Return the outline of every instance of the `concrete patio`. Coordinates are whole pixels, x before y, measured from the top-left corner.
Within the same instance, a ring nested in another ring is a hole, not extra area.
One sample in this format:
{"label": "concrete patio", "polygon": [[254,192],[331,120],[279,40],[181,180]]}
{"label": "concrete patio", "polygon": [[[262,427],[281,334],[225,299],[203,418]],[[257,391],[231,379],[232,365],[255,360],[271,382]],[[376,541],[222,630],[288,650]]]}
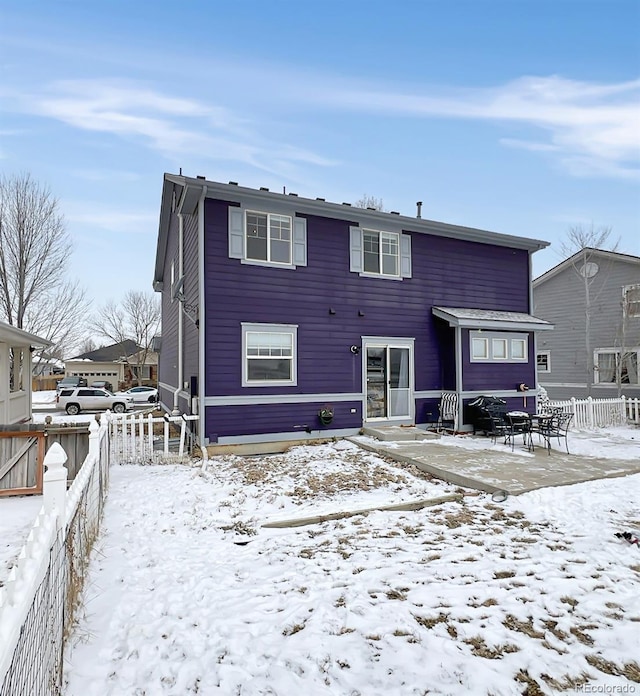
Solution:
{"label": "concrete patio", "polygon": [[[517,445],[513,452],[499,441],[493,444],[482,436],[460,435],[454,437],[472,440],[482,439],[488,447],[470,449],[443,443],[438,434],[411,427],[366,429],[364,436],[349,438],[361,447],[396,460],[414,464],[422,470],[448,482],[461,486],[491,493],[501,491],[514,495],[545,487],[567,485],[598,479],[623,476],[640,472],[640,431],[638,445],[638,458],[633,460],[602,459],[588,456],[567,453],[562,442],[560,448],[555,442],[549,455],[545,446],[534,441],[535,447],[533,453]],[[569,449],[572,442],[580,438],[580,433],[571,433],[569,439]]]}

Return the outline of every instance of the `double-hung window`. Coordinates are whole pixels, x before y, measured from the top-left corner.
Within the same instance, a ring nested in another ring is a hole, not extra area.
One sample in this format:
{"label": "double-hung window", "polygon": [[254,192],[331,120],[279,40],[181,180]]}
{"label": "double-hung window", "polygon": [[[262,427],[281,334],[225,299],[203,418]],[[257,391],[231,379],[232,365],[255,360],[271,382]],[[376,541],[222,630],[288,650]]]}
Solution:
{"label": "double-hung window", "polygon": [[244,263],[255,265],[270,266],[294,269],[298,266],[307,266],[307,258],[306,219],[287,214],[285,210],[281,212],[263,212],[234,207],[229,207],[229,257],[239,259]]}
{"label": "double-hung window", "polygon": [[362,234],[363,242],[363,250],[364,272],[389,276],[399,277],[399,234],[379,231],[363,230]]}
{"label": "double-hung window", "polygon": [[246,236],[246,258],[251,260],[262,261],[272,263],[291,264],[292,232],[292,221],[290,216],[251,212],[247,211],[245,232]]}
{"label": "double-hung window", "polygon": [[256,324],[242,323],[243,351],[243,386],[294,386],[297,382],[297,326],[291,325],[267,324]]}
{"label": "double-hung window", "polygon": [[375,276],[398,280],[411,277],[411,236],[406,233],[368,229],[354,226],[350,228],[350,270],[364,276]]}

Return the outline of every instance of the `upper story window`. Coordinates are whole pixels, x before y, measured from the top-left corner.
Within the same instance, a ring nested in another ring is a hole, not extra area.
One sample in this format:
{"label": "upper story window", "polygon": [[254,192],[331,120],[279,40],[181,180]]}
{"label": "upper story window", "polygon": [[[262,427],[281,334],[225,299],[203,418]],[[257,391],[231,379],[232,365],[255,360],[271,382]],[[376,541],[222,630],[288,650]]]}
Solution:
{"label": "upper story window", "polygon": [[624,313],[626,317],[640,317],[640,284],[630,285],[623,287],[623,301]]}
{"label": "upper story window", "polygon": [[280,213],[255,211],[234,207],[229,207],[229,257],[239,259],[244,263],[256,265],[275,266],[285,268],[294,268],[307,265],[307,246],[306,219]]}
{"label": "upper story window", "polygon": [[257,213],[246,211],[246,258],[251,260],[264,261],[274,263],[291,264],[291,257],[292,235],[291,233],[292,223],[291,217],[287,216],[264,213]]}
{"label": "upper story window", "polygon": [[293,325],[242,323],[243,356],[243,369],[242,386],[295,386],[297,382],[297,326]]}
{"label": "upper story window", "polygon": [[401,233],[359,228],[354,226],[350,228],[350,270],[364,276],[378,276],[398,280],[411,277],[411,235]]}
{"label": "upper story window", "polygon": [[512,363],[528,361],[528,334],[521,334],[501,332],[471,331],[470,336],[470,356],[471,362],[499,362]]}
{"label": "upper story window", "polygon": [[367,230],[362,230],[363,250],[364,272],[397,277],[399,274],[399,235],[395,233]]}

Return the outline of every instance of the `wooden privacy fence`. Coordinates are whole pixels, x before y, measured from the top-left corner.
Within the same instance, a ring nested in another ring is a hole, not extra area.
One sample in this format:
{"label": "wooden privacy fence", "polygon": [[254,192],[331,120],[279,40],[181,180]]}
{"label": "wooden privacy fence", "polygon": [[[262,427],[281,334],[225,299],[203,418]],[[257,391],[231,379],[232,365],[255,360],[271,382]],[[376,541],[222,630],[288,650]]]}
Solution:
{"label": "wooden privacy fence", "polygon": [[54,442],[59,443],[67,454],[67,468],[69,480],[73,481],[89,451],[89,423],[69,425],[47,425],[35,424],[0,426],[0,497],[15,495],[30,495],[42,493],[43,462],[46,453]]}
{"label": "wooden privacy fence", "polygon": [[618,398],[600,399],[589,398],[580,400],[573,398],[563,401],[551,400],[548,405],[561,409],[566,412],[574,414],[573,428],[579,430],[592,430],[598,428],[626,425],[630,423],[640,425],[640,399],[631,399],[624,396]]}

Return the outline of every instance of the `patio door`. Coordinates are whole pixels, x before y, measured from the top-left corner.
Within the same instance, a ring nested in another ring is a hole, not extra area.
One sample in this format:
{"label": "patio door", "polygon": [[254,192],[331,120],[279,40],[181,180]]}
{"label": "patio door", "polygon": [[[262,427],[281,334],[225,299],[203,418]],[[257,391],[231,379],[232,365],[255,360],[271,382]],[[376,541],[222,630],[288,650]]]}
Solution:
{"label": "patio door", "polygon": [[412,393],[412,351],[410,346],[376,345],[368,344],[366,348],[366,364],[365,369],[366,391],[366,420],[387,419],[406,419],[412,417],[413,404]]}

